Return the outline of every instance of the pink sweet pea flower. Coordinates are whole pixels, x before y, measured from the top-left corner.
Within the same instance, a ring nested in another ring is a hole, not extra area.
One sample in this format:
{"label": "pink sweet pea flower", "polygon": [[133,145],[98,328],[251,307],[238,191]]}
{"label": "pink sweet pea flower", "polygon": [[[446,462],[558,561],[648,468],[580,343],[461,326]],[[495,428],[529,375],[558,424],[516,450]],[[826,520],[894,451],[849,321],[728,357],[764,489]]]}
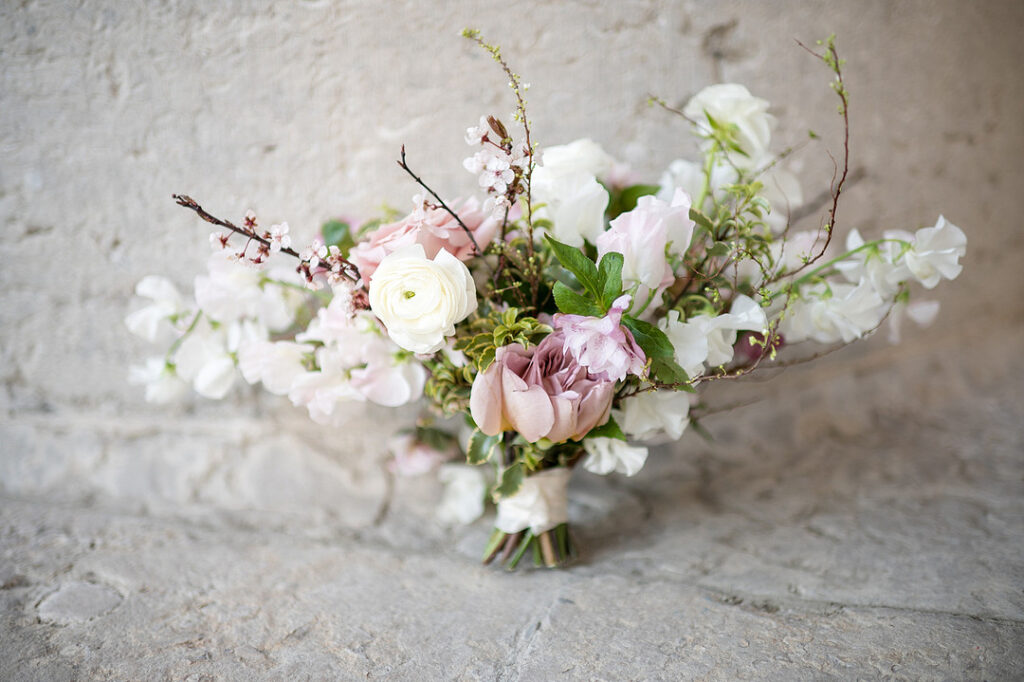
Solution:
{"label": "pink sweet pea flower", "polygon": [[516,343],[498,348],[495,360],[489,368],[477,375],[472,388],[470,402],[471,414],[481,431],[488,435],[497,435],[506,430],[518,431],[528,442],[535,442],[543,438],[556,442],[581,439],[593,428],[608,421],[615,383],[593,377],[565,349],[565,338],[561,332],[555,332],[544,339],[538,346],[527,349]]}
{"label": "pink sweet pea flower", "polygon": [[616,300],[606,316],[601,318],[557,313],[554,317],[554,325],[565,337],[564,347],[582,367],[586,367],[593,377],[612,382],[623,380],[627,374],[642,375],[646,361],[646,356],[635,340],[631,332],[621,325],[622,314],[629,307],[631,299],[629,295],[623,295]]}
{"label": "pink sweet pea flower", "polygon": [[[425,207],[421,197],[416,197],[417,209],[401,220],[377,228],[351,250],[349,258],[358,268],[363,281],[368,282],[383,258],[394,252],[417,243],[423,246],[427,259],[433,259],[443,248],[463,262],[469,260],[474,254],[473,244],[457,221],[445,209]],[[460,205],[453,204],[453,209],[472,234],[480,248],[484,249],[494,238],[499,222],[483,208],[475,198],[471,198]]]}

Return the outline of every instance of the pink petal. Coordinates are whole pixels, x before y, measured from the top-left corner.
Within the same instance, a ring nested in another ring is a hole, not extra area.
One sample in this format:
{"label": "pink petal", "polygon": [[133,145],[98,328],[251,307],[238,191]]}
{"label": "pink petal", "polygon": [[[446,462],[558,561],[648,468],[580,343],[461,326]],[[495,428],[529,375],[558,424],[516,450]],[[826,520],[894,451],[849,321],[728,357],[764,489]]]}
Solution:
{"label": "pink petal", "polygon": [[470,409],[473,420],[484,434],[491,436],[497,435],[502,432],[502,415],[501,382],[502,368],[496,361],[485,371],[477,375],[472,386],[470,400]]}
{"label": "pink petal", "polygon": [[503,368],[501,394],[504,404],[504,415],[515,429],[529,442],[535,442],[546,435],[551,429],[554,422],[554,413],[550,399],[542,387],[538,385],[530,386],[507,368]]}

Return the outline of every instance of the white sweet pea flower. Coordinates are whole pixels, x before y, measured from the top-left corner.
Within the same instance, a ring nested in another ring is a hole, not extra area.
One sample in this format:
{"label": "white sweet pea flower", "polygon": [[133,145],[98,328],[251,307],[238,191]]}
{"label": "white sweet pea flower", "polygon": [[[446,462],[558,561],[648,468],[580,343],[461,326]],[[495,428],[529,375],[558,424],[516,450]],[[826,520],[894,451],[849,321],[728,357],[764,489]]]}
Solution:
{"label": "white sweet pea flower", "polygon": [[[663,172],[659,181],[659,188],[656,197],[669,203],[678,189],[684,190],[689,197],[698,197],[702,189],[704,180],[704,170],[702,164],[683,159],[679,159],[670,163],[667,169]],[[723,187],[736,181],[737,177],[735,169],[726,162],[721,162],[714,165],[712,169],[709,193],[719,199],[724,196]]]}
{"label": "white sweet pea flower", "polygon": [[194,390],[202,396],[212,399],[222,399],[233,386],[237,373],[232,353],[238,346],[242,333],[241,325],[235,324],[227,328],[221,327],[213,329],[204,317],[184,340],[173,357],[177,373],[183,379],[192,383]]}
{"label": "white sweet pea flower", "polygon": [[[764,218],[765,224],[776,234],[782,232],[789,223],[791,213],[802,205],[804,200],[802,189],[796,176],[784,168],[774,167],[762,174],[757,178],[763,185],[760,195],[770,203],[772,209]],[[762,167],[771,163],[771,159],[763,159],[757,166]]]}
{"label": "white sweet pea flower", "polygon": [[145,385],[145,400],[150,403],[163,404],[169,403],[181,398],[188,386],[185,382],[179,378],[172,367],[168,365],[163,357],[154,357],[148,359],[143,366],[131,366],[129,372],[129,383]]}
{"label": "white sweet pea flower", "polygon": [[314,351],[313,345],[284,341],[273,342],[258,338],[251,338],[240,343],[237,354],[239,368],[245,380],[252,385],[261,381],[268,392],[278,395],[287,395],[297,377],[306,372],[305,358]]}
{"label": "white sweet pea flower", "polygon": [[738,331],[744,330],[764,333],[767,328],[767,318],[761,306],[748,296],[738,295],[733,302],[729,312],[718,316],[698,315],[681,322],[678,311],[671,311],[658,323],[673,345],[677,362],[692,377],[702,373],[705,363],[712,368],[732,361]]}
{"label": "white sweet pea flower", "polygon": [[734,300],[729,313],[712,318],[708,324],[708,351],[707,364],[712,367],[724,364],[732,360],[738,331],[754,331],[764,334],[767,329],[767,317],[760,305],[752,299],[744,295],[739,295]]}
{"label": "white sweet pea flower", "polygon": [[579,248],[585,240],[594,243],[604,229],[604,213],[609,201],[609,195],[592,174],[581,172],[559,173],[542,165],[534,169],[531,180],[531,190],[534,201],[545,204],[537,209],[536,216],[552,221],[550,232],[556,240]]}
{"label": "white sweet pea flower", "polygon": [[930,326],[939,312],[940,306],[939,301],[924,301],[898,302],[894,305],[889,314],[889,332],[888,339],[890,343],[895,344],[900,342],[903,317],[908,318],[918,326],[923,328]]}
{"label": "white sweet pea flower", "polygon": [[483,515],[487,483],[480,468],[461,464],[445,464],[438,470],[438,479],[446,486],[441,501],[436,511],[436,516],[444,525],[468,525]]}
{"label": "white sweet pea flower", "polygon": [[301,282],[296,273],[288,269],[276,269],[265,274],[231,259],[231,253],[220,251],[212,254],[208,261],[208,273],[196,277],[194,286],[196,302],[206,315],[212,319],[226,324],[248,318],[257,320],[271,331],[285,330],[294,319],[296,309],[302,299],[300,294],[272,284],[261,285],[265,276],[297,284]]}
{"label": "white sweet pea flower", "polygon": [[396,356],[395,349],[386,347],[393,345],[380,338],[366,358],[367,362],[365,367],[351,370],[351,385],[373,403],[389,407],[397,407],[416,400],[422,395],[428,373],[420,362],[409,359],[401,359]]}
{"label": "white sweet pea flower", "polygon": [[[898,293],[901,283],[911,275],[905,263],[899,256],[901,250],[899,244],[894,242],[885,242],[879,246],[878,253],[873,253],[866,250],[857,252],[850,258],[836,264],[835,268],[851,283],[856,284],[863,280],[867,281],[883,299],[890,300]],[[857,229],[852,229],[847,237],[846,247],[849,252],[860,248],[866,243]],[[885,232],[886,239],[897,239],[908,242],[913,238],[909,233],[893,231]]]}
{"label": "white sweet pea flower", "polygon": [[383,259],[370,280],[369,299],[371,309],[384,324],[392,340],[404,349],[417,353],[434,353],[444,346],[446,337],[455,334],[455,324],[466,318],[476,307],[476,291],[474,282],[468,268],[446,250],[441,250],[433,260],[427,259],[422,245],[416,244],[391,253]]}
{"label": "white sweet pea flower", "polygon": [[940,216],[935,226],[918,230],[914,235],[911,248],[904,256],[905,263],[911,274],[927,289],[934,288],[942,278],[951,280],[956,278],[963,269],[958,260],[965,255],[967,239],[962,230]]}
{"label": "white sweet pea flower", "polygon": [[339,403],[362,402],[366,397],[352,385],[349,377],[350,365],[338,347],[326,346],[317,350],[316,355],[319,371],[303,372],[293,379],[288,396],[294,405],[306,407],[312,420],[320,424],[330,425],[339,421],[341,416],[336,409]]}
{"label": "white sweet pea flower", "polygon": [[769,102],[753,96],[744,86],[737,84],[716,84],[704,88],[688,102],[683,111],[686,116],[696,122],[698,131],[705,136],[711,133],[708,115],[724,126],[734,125],[737,130],[736,141],[746,155],[730,153],[729,158],[736,167],[746,169],[755,167],[758,160],[767,153],[771,136],[771,129],[774,119],[767,112]]}
{"label": "white sweet pea flower", "polygon": [[622,440],[613,438],[596,437],[584,439],[583,443],[587,456],[583,462],[583,468],[595,474],[604,475],[616,472],[632,476],[640,471],[647,459],[648,451],[647,447],[631,446]]}
{"label": "white sweet pea flower", "polygon": [[839,341],[848,343],[877,327],[884,317],[888,306],[866,278],[856,286],[844,283],[831,283],[829,296],[823,285],[804,293],[801,299],[794,302],[780,324],[780,331],[788,342],[797,342],[809,339],[822,343],[833,343]]}
{"label": "white sweet pea flower", "polygon": [[620,409],[613,410],[613,415],[623,432],[630,437],[639,440],[649,440],[663,433],[673,440],[679,440],[689,422],[688,413],[690,406],[689,394],[683,391],[659,390],[639,393],[622,400]]}
{"label": "white sweet pea flower", "polygon": [[124,321],[130,332],[152,343],[172,330],[171,318],[187,313],[188,309],[174,284],[164,277],[149,275],[139,281],[134,292],[137,296],[150,299],[153,303],[128,315]]}

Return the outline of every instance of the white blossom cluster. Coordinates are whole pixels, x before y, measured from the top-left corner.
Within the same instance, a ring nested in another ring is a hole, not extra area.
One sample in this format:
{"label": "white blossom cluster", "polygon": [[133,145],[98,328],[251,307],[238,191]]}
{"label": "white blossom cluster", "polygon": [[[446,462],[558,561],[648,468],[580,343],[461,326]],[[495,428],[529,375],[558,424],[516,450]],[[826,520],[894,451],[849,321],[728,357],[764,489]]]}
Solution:
{"label": "white blossom cluster", "polygon": [[[308,302],[302,277],[290,268],[273,268],[266,271],[240,265],[227,250],[217,250],[209,259],[207,273],[195,278],[193,300],[187,300],[168,279],[151,275],[141,280],[135,293],[150,303],[129,315],[125,321],[130,331],[150,342],[171,343],[170,351],[131,369],[131,381],[146,386],[146,400],[162,404],[178,399],[190,384],[200,396],[222,400],[236,384],[239,375],[248,384],[261,384],[270,393],[288,396],[295,405],[306,407],[313,420],[328,424],[337,418],[340,402],[367,401],[393,407],[418,399],[427,376],[422,364],[388,338],[372,312],[354,309],[351,283],[335,280],[328,305],[319,309],[303,330],[298,317]],[[272,231],[279,245],[288,247],[287,230]]]}
{"label": "white blossom cluster", "polygon": [[[149,341],[169,343],[169,352],[131,370],[132,380],[146,386],[146,400],[169,403],[189,387],[212,400],[226,397],[240,377],[305,409],[316,423],[338,425],[344,402],[367,401],[386,406],[405,405],[426,393],[449,408],[435,382],[438,376],[457,376],[474,435],[531,448],[538,461],[559,461],[527,476],[518,492],[500,500],[497,527],[505,533],[546,532],[566,521],[567,451],[592,473],[636,475],[649,457],[645,443],[681,438],[691,421],[691,388],[739,368],[747,371],[779,348],[805,342],[848,343],[872,333],[889,319],[891,337],[898,338],[903,318],[927,325],[939,310],[936,301],[909,301],[909,286],[929,288],[960,275],[967,236],[944,218],[915,232],[891,229],[871,240],[852,229],[841,251],[829,231],[792,232],[793,211],[804,202],[800,183],[770,150],[774,121],[767,102],[737,84],[722,84],[701,90],[680,112],[691,122],[703,158],[672,160],[656,187],[637,184],[630,170],[588,138],[535,151],[513,140],[499,120],[486,116],[464,136],[476,152],[463,162],[488,198],[447,205],[401,162],[437,205],[419,193],[408,216],[295,252],[287,222],[257,233],[255,215],[246,216],[245,227],[209,220],[248,239],[241,253],[230,253],[227,233],[210,235],[215,251],[188,299],[166,278],[146,276],[135,291],[149,303],[126,318],[128,329]],[[395,473],[412,474],[438,469],[448,488],[437,515],[444,523],[467,523],[482,514],[488,483],[479,470],[443,463],[450,456],[410,435],[392,441]],[[526,283],[502,281],[501,264],[515,259]],[[298,257],[299,269],[270,268],[271,258]],[[511,335],[521,325],[543,340]],[[210,219],[190,198],[177,200]],[[528,196],[530,212],[517,207]]]}

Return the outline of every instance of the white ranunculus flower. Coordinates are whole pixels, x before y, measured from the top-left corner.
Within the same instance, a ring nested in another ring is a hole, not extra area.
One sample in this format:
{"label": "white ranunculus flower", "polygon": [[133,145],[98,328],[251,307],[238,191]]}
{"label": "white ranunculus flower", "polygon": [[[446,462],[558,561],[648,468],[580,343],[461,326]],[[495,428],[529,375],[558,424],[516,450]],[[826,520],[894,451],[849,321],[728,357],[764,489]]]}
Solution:
{"label": "white ranunculus flower", "polygon": [[623,432],[629,437],[641,440],[651,439],[663,433],[667,434],[672,440],[679,440],[689,422],[688,413],[690,406],[689,394],[683,391],[659,390],[639,393],[621,401],[621,409],[613,410],[613,415]]}
{"label": "white ranunculus flower", "polygon": [[967,239],[962,230],[941,216],[934,227],[920,229],[915,233],[911,248],[904,256],[905,263],[911,274],[927,289],[934,288],[943,278],[952,280],[960,274],[962,267],[958,260],[965,255]]}
{"label": "white ranunculus flower", "polygon": [[585,439],[583,443],[587,456],[583,462],[583,467],[588,471],[601,475],[606,475],[616,471],[630,477],[639,472],[648,457],[648,448],[639,446],[631,446],[624,441],[614,438],[595,437]]}
{"label": "white ranunculus flower", "polygon": [[548,147],[542,150],[542,166],[557,175],[582,174],[598,177],[604,177],[610,172],[615,164],[615,160],[596,143],[588,138],[583,138],[564,145]]}
{"label": "white ranunculus flower", "polygon": [[582,246],[585,239],[593,244],[604,229],[604,213],[609,201],[608,193],[598,182],[594,175],[584,172],[562,172],[541,166],[534,170],[531,180],[531,188],[533,201],[545,204],[537,209],[536,216],[552,221],[551,235],[557,240],[576,247]]}
{"label": "white ranunculus flower", "polygon": [[487,484],[481,469],[463,464],[445,464],[438,470],[438,479],[446,486],[441,501],[436,511],[437,519],[446,525],[466,525],[473,522],[484,513]]}
{"label": "white ranunculus flower", "polygon": [[739,168],[744,169],[755,167],[756,163],[768,150],[773,119],[767,112],[769,102],[753,96],[744,86],[737,84],[715,84],[703,89],[689,101],[684,109],[684,115],[697,122],[698,131],[706,135],[712,131],[707,118],[708,114],[720,124],[737,126],[737,143],[746,155],[731,153],[729,159]]}
{"label": "white ranunculus flower", "polygon": [[446,337],[455,334],[455,324],[466,318],[476,307],[476,291],[473,279],[467,267],[447,250],[441,250],[433,260],[427,259],[423,246],[416,244],[391,253],[382,260],[370,280],[369,299],[371,309],[384,324],[391,339],[402,348],[417,353],[433,353],[444,346]]}

